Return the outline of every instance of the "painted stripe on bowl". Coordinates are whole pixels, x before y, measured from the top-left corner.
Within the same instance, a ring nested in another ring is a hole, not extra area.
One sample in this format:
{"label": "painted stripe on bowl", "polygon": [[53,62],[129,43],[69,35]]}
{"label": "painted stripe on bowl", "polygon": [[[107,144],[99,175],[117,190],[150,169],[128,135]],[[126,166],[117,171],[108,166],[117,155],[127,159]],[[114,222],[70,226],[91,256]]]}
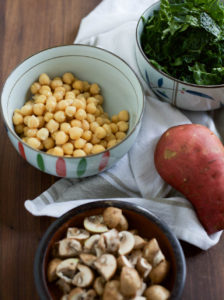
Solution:
{"label": "painted stripe on bowl", "polygon": [[97,170],[101,171],[106,168],[107,165],[110,157],[110,151],[105,152],[102,156],[102,157],[99,167],[99,169]]}
{"label": "painted stripe on bowl", "polygon": [[45,166],[43,158],[41,154],[37,154],[37,162],[38,166],[41,171],[45,171]]}
{"label": "painted stripe on bowl", "polygon": [[57,175],[61,177],[65,177],[66,175],[66,164],[63,158],[61,158],[61,157],[57,159],[56,164],[56,171]]}
{"label": "painted stripe on bowl", "polygon": [[79,162],[77,169],[77,176],[80,177],[86,172],[87,166],[87,160],[84,158],[82,158]]}
{"label": "painted stripe on bowl", "polygon": [[18,149],[21,156],[26,160],[27,160],[26,157],[24,148],[21,142],[18,142]]}

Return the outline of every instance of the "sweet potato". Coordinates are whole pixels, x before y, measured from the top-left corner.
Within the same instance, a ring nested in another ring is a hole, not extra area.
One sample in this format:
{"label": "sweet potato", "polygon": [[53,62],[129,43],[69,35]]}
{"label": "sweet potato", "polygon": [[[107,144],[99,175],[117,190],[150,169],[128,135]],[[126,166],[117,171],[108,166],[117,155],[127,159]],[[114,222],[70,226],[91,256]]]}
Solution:
{"label": "sweet potato", "polygon": [[222,143],[216,135],[206,127],[198,124],[186,124],[169,128],[161,137],[158,142],[155,150],[154,159],[156,168],[161,177],[168,183],[183,194],[193,205],[195,209],[199,219],[206,230],[210,234],[222,229],[224,229],[224,147]]}

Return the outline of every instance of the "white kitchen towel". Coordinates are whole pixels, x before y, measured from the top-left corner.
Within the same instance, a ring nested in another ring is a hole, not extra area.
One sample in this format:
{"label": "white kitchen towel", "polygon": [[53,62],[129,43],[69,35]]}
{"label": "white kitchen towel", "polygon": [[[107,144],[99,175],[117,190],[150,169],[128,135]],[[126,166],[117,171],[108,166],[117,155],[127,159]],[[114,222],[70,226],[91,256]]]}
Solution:
{"label": "white kitchen towel", "polygon": [[[145,110],[142,122],[142,127],[135,143],[129,152],[112,168],[96,176],[82,179],[61,179],[46,191],[35,199],[25,201],[25,208],[35,216],[49,216],[58,217],[69,210],[81,204],[94,199],[120,199],[141,205],[150,210],[166,222],[178,238],[205,250],[216,244],[220,239],[221,231],[209,236],[198,220],[191,204],[162,180],[155,169],[153,157],[155,146],[161,134],[171,126],[193,122],[206,125],[216,134],[222,138],[224,135],[222,123],[224,113],[223,110],[208,113],[180,111],[169,104],[159,101],[148,88],[142,79],[146,98]],[[155,1],[151,0],[104,0],[86,17],[82,20],[75,43],[92,45],[106,49],[120,56],[136,71],[137,75],[141,78],[136,62],[135,55],[135,29],[139,18],[145,9]]]}

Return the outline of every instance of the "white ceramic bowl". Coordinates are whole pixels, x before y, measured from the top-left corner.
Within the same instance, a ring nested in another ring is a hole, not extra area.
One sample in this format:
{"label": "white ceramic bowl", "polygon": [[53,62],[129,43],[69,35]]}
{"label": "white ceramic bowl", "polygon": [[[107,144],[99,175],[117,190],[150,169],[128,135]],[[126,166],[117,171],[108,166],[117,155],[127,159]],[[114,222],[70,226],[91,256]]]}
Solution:
{"label": "white ceramic bowl", "polygon": [[144,53],[141,46],[141,35],[144,27],[144,23],[142,19],[142,15],[146,20],[153,15],[153,11],[159,10],[160,6],[160,1],[152,5],[143,13],[138,22],[136,30],[136,57],[138,66],[141,74],[144,79],[148,85],[158,97],[162,100],[170,103],[179,108],[188,110],[199,111],[206,111],[216,109],[222,107],[224,104],[224,85],[211,85],[209,86],[186,83],[171,76],[155,68],[149,61],[147,57]]}
{"label": "white ceramic bowl", "polygon": [[[6,81],[2,92],[1,103],[2,112],[8,135],[12,143],[15,148],[25,160],[35,167],[45,172],[56,176],[72,178],[84,177],[96,174],[111,167],[116,162],[130,149],[134,142],[139,131],[144,107],[144,97],[141,85],[133,70],[122,60],[117,56],[105,50],[91,46],[81,45],[68,45],[53,48],[42,51],[30,57],[20,64],[10,75]],[[128,110],[130,115],[129,128],[127,136],[121,143],[101,153],[80,158],[52,156],[44,152],[35,150],[22,141],[15,132],[12,121],[13,112],[16,108],[20,108],[29,97],[29,88],[32,83],[37,80],[40,74],[46,72],[51,77],[59,76],[66,72],[72,72],[81,79],[92,83],[95,82],[99,84],[103,95],[105,99],[104,109],[111,116],[124,109]]]}

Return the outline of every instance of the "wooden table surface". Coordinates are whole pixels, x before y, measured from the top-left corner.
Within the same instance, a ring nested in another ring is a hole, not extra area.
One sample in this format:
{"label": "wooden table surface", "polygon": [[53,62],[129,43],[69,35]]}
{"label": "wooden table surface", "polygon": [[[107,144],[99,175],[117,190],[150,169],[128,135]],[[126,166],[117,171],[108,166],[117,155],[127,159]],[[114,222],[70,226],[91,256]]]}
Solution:
{"label": "wooden table surface", "polygon": [[[44,232],[54,219],[45,217],[34,217],[24,209],[24,199],[32,199],[41,193],[55,182],[56,178],[45,174],[32,167],[19,156],[12,146],[7,136],[3,125],[2,116],[0,116],[0,242],[0,300],[34,300],[38,298],[33,279],[33,259],[39,241]],[[35,1],[31,0],[0,0],[0,90],[9,74],[17,64],[21,62],[27,57],[43,49],[53,46],[72,43],[77,33],[81,19],[88,14],[101,0],[42,0]],[[182,300],[224,300],[224,236],[217,245],[205,252],[185,243],[182,243],[187,262],[187,278]]]}

